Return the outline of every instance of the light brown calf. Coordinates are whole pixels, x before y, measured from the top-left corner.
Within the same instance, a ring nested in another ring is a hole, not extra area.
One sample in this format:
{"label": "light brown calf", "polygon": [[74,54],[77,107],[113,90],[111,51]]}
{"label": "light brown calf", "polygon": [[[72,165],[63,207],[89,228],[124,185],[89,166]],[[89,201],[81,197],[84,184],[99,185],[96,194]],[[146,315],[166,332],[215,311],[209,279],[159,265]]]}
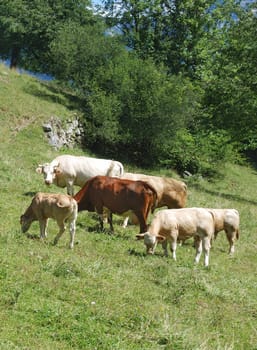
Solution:
{"label": "light brown calf", "polygon": [[225,231],[229,245],[229,254],[233,254],[235,250],[235,246],[234,246],[236,239],[239,239],[239,226],[240,222],[239,213],[236,209],[209,209],[212,214],[213,214],[214,218],[214,223],[215,227],[214,234],[214,238],[216,239],[218,233],[223,230]]}
{"label": "light brown calf", "polygon": [[168,242],[170,244],[170,248],[174,260],[176,260],[176,248],[178,240],[184,240],[187,238],[194,237],[196,246],[196,251],[195,262],[198,263],[203,249],[205,254],[204,261],[205,266],[209,266],[209,259],[210,241],[214,233],[214,221],[213,216],[209,210],[202,208],[183,208],[181,209],[166,209],[158,211],[155,215],[149,227],[147,232],[135,236],[139,239],[144,239],[144,243],[148,254],[153,254],[156,246],[158,242],[162,242],[163,249],[166,256],[168,255],[167,244]]}
{"label": "light brown calf", "polygon": [[32,221],[39,221],[40,229],[40,238],[43,239],[47,236],[47,232],[46,232],[48,220],[50,218],[55,219],[59,227],[59,232],[53,241],[56,245],[59,239],[65,231],[65,223],[68,222],[70,231],[70,248],[74,248],[74,241],[76,226],[77,213],[78,209],[77,207],[77,203],[71,196],[63,194],[58,194],[46,193],[38,192],[34,197],[30,205],[25,212],[20,218],[20,221],[22,232],[27,232],[31,225]]}

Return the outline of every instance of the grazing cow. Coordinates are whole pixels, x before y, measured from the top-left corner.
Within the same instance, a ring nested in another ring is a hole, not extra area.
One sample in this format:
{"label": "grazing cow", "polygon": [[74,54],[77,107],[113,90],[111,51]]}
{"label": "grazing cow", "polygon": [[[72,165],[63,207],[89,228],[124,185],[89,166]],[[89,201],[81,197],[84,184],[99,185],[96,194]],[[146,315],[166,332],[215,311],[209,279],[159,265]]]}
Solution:
{"label": "grazing cow", "polygon": [[34,197],[30,205],[25,212],[20,218],[20,221],[22,232],[27,232],[30,226],[33,221],[39,221],[40,229],[40,238],[43,239],[47,236],[46,228],[47,229],[48,218],[52,218],[56,220],[59,227],[59,232],[54,240],[54,244],[57,244],[58,240],[62,235],[65,230],[65,221],[69,222],[70,228],[70,248],[74,248],[75,227],[77,216],[77,203],[70,195],[60,194],[44,193],[38,192]]}
{"label": "grazing cow", "polygon": [[46,163],[42,165],[38,165],[38,168],[35,170],[39,173],[43,173],[45,182],[45,184],[50,185],[53,183],[59,187],[67,187],[67,193],[74,196],[74,185],[78,186],[83,187],[88,179],[97,175],[103,175],[107,176],[120,177],[124,171],[123,166],[120,162],[112,160],[98,159],[89,157],[66,155],[62,155],[57,157],[50,163]]}
{"label": "grazing cow", "polygon": [[223,230],[225,231],[229,245],[229,254],[233,254],[235,250],[235,248],[234,244],[236,239],[239,239],[239,222],[240,224],[239,212],[235,209],[209,209],[212,214],[214,217],[215,230],[214,233],[214,239],[216,239],[218,233]]}
{"label": "grazing cow", "polygon": [[200,259],[202,247],[205,255],[204,260],[205,267],[209,265],[209,259],[210,241],[214,233],[214,220],[213,216],[209,210],[202,208],[184,208],[180,209],[166,209],[158,211],[155,215],[146,233],[135,235],[139,239],[144,239],[144,243],[148,254],[153,254],[156,246],[158,242],[162,242],[165,255],[168,256],[167,243],[170,243],[170,248],[174,260],[176,260],[176,251],[177,241],[180,239],[185,239],[191,237],[195,237],[196,249],[195,263],[198,263]]}
{"label": "grazing cow", "polygon": [[110,225],[111,231],[113,231],[112,218],[112,213],[120,215],[131,210],[134,213],[138,220],[140,225],[140,232],[145,232],[147,228],[146,220],[150,210],[154,210],[157,196],[155,190],[149,185],[141,181],[135,181],[105,176],[96,176],[86,182],[84,186],[74,197],[78,203],[78,211],[86,210],[89,211],[95,211],[99,214],[101,227],[103,230],[103,210],[106,209],[108,214],[108,221]]}
{"label": "grazing cow", "polygon": [[[130,173],[123,173],[122,178],[133,180],[139,180],[143,181],[147,183],[154,188],[157,194],[157,198],[158,202],[156,207],[158,208],[166,206],[170,209],[175,208],[181,208],[185,207],[186,203],[187,195],[187,186],[184,182],[171,178],[155,176],[142,174]],[[127,225],[129,217],[126,217],[123,223],[124,229]]]}

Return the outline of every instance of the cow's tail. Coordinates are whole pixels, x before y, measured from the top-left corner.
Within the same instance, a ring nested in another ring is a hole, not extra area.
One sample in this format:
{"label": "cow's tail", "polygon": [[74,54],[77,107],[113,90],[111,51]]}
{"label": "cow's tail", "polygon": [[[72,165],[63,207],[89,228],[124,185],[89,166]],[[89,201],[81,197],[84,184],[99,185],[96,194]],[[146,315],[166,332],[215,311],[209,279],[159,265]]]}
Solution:
{"label": "cow's tail", "polygon": [[153,196],[153,200],[151,202],[150,200],[148,212],[150,212],[150,209],[152,214],[154,211],[158,206],[158,196],[156,190],[149,184],[145,182],[144,183],[148,189],[150,189],[151,192]]}
{"label": "cow's tail", "polygon": [[119,165],[120,174],[119,175],[120,177],[123,176],[124,172],[124,168],[122,163],[118,162],[115,163],[118,165]]}
{"label": "cow's tail", "polygon": [[216,240],[217,234],[215,230],[215,216],[214,212],[210,209],[207,209],[210,214],[211,214],[213,222],[213,233],[211,238],[210,236],[210,241],[212,245],[212,242],[215,238]]}
{"label": "cow's tail", "polygon": [[239,229],[238,228],[236,231],[236,237],[238,241],[240,234]]}
{"label": "cow's tail", "polygon": [[[111,163],[107,171],[106,176],[116,176],[121,177],[124,173],[124,168],[122,164],[123,163],[121,163],[117,161],[111,161]],[[114,171],[115,167],[119,166],[117,167],[119,167],[119,172]]]}

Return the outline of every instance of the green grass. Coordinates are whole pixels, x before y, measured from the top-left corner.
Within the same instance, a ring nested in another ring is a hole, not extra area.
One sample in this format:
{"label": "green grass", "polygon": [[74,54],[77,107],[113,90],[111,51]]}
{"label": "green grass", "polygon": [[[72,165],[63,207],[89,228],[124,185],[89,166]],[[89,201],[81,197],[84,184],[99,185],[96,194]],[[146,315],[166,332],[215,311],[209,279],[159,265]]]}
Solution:
{"label": "green grass", "polygon": [[[202,180],[188,183],[189,193],[188,206],[233,207],[239,210],[241,217],[241,234],[233,257],[227,256],[228,246],[224,233],[220,233],[211,251],[209,268],[204,268],[202,258],[198,267],[193,265],[194,251],[189,241],[177,250],[177,262],[163,256],[160,246],[154,256],[146,256],[143,244],[134,239],[139,227],[131,226],[124,231],[120,226],[121,218],[115,217],[115,236],[99,232],[98,223],[93,214],[79,213],[74,251],[68,250],[69,235],[66,231],[56,247],[51,245],[59,227],[50,221],[48,238],[45,243],[28,237],[20,232],[19,217],[28,206],[34,193],[38,191],[66,192],[56,187],[46,188],[43,178],[34,172],[37,164],[50,160],[60,153],[85,154],[80,149],[56,151],[49,146],[42,132],[42,123],[54,116],[68,118],[75,112],[69,99],[47,84],[42,84],[27,76],[12,72],[0,65],[0,183],[1,187],[0,262],[0,349],[11,349],[50,350],[54,349],[149,350],[201,350],[218,349],[257,350],[257,304],[256,300],[257,280],[256,276],[257,250],[256,220],[257,214],[257,183],[255,170],[249,166],[225,165],[222,178],[213,182]],[[39,235],[38,223],[34,223],[29,231],[31,235]],[[172,172],[163,169],[162,174],[179,177]],[[159,174],[154,168],[152,173]]]}

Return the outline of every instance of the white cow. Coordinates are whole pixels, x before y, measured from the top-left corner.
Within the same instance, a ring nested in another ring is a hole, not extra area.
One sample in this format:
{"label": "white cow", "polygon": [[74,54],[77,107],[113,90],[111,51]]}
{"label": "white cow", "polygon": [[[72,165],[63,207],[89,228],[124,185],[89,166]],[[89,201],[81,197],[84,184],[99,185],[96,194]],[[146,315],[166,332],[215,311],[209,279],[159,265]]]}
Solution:
{"label": "white cow", "polygon": [[210,242],[214,232],[214,218],[210,211],[204,208],[183,208],[181,209],[166,209],[158,211],[155,215],[146,233],[135,235],[139,239],[144,239],[144,243],[148,254],[153,254],[156,246],[158,242],[162,242],[165,255],[168,256],[167,243],[170,243],[170,248],[174,260],[176,260],[176,253],[177,241],[182,239],[183,240],[190,237],[195,237],[196,251],[195,262],[198,263],[203,249],[205,254],[204,261],[205,266],[209,266],[209,258]]}
{"label": "white cow", "polygon": [[38,165],[38,168],[36,169],[37,173],[43,173],[45,182],[45,184],[50,185],[53,183],[59,187],[67,187],[67,193],[74,196],[74,185],[78,186],[83,187],[87,180],[92,177],[99,175],[109,176],[116,177],[120,177],[124,171],[123,166],[120,162],[113,160],[98,159],[96,158],[80,156],[62,155],[57,157],[50,163],[46,163],[42,165]]}
{"label": "white cow", "polygon": [[215,226],[214,237],[216,239],[218,233],[223,230],[225,231],[229,245],[229,254],[233,254],[235,250],[235,248],[234,244],[236,239],[239,239],[239,227],[240,221],[239,212],[235,209],[209,209],[213,215],[214,217],[214,222]]}
{"label": "white cow", "polygon": [[60,194],[46,193],[38,192],[34,197],[30,205],[25,212],[20,218],[20,221],[22,232],[27,232],[30,226],[33,221],[39,221],[40,229],[40,238],[43,239],[47,236],[47,232],[46,232],[48,220],[50,218],[56,220],[59,227],[59,232],[55,238],[54,243],[56,245],[59,239],[62,235],[65,230],[65,226],[66,220],[70,225],[70,248],[74,248],[75,229],[77,228],[75,227],[77,216],[78,208],[76,200],[70,196],[65,194]]}

